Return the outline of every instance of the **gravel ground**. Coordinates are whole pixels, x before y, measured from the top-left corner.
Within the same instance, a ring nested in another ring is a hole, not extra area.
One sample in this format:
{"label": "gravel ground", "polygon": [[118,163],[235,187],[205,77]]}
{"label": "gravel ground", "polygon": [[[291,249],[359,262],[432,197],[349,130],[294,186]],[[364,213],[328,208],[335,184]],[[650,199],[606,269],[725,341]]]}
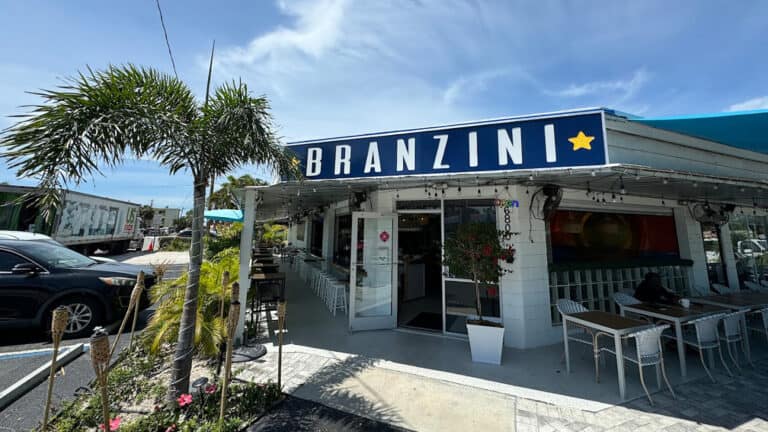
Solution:
{"label": "gravel ground", "polygon": [[407,430],[334,409],[318,403],[286,395],[286,399],[275,407],[268,413],[247,429],[248,432],[353,432],[359,431],[384,432],[403,432]]}

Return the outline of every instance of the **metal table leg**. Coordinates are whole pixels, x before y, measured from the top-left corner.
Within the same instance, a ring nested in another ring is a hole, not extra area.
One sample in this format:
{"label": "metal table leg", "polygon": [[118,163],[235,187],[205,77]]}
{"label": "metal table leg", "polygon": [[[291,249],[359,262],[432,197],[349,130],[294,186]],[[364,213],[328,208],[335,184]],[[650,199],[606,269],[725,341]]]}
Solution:
{"label": "metal table leg", "polygon": [[570,375],[570,365],[569,342],[567,324],[568,320],[563,315],[563,320],[562,324],[563,330],[563,334],[564,348],[566,368],[566,373]]}
{"label": "metal table leg", "polygon": [[675,328],[677,347],[678,354],[680,365],[681,376],[684,378],[687,376],[687,369],[685,353],[685,344],[683,338],[682,328],[682,324],[679,320],[675,320]]}
{"label": "metal table leg", "polygon": [[618,334],[614,334],[614,340],[616,356],[617,370],[619,389],[619,393],[621,400],[625,400],[626,389],[623,352],[622,339]]}

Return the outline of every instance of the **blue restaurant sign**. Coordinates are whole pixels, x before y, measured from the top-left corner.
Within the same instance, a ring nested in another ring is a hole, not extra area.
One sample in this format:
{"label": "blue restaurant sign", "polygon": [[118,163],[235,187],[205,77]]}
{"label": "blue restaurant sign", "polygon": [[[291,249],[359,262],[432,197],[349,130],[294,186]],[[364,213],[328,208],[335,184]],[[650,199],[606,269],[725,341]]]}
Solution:
{"label": "blue restaurant sign", "polygon": [[294,143],[288,146],[295,154],[295,163],[299,165],[306,180],[363,178],[393,176],[496,172],[504,171],[595,166],[608,164],[607,158],[603,111],[593,110],[550,115],[522,117],[440,127],[400,131]]}

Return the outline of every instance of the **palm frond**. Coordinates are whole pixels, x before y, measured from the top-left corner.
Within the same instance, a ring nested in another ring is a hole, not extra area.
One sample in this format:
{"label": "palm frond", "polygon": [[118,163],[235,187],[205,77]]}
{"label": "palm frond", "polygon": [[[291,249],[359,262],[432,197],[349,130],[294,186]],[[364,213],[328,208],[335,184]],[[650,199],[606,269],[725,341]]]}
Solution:
{"label": "palm frond", "polygon": [[[7,159],[9,167],[18,170],[17,176],[39,179],[42,191],[37,203],[47,210],[61,201],[61,190],[70,185],[76,185],[102,172],[101,167],[114,167],[130,155],[139,157],[149,154],[156,155],[160,152],[179,153],[168,149],[185,149],[183,143],[188,140],[188,125],[199,115],[192,93],[182,81],[152,69],[128,65],[110,67],[103,71],[88,70],[68,79],[58,88],[32,93],[43,99],[43,103],[31,106],[28,113],[18,116],[20,122],[4,131],[0,141],[1,155]],[[186,164],[179,159],[169,158],[171,170],[183,168]]]}

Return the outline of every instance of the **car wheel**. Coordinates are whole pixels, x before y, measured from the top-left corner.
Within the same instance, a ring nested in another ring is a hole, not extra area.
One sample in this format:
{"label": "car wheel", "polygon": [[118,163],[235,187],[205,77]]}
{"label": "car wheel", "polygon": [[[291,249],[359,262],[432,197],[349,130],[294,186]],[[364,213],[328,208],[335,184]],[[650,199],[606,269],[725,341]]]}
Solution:
{"label": "car wheel", "polygon": [[101,305],[96,301],[92,299],[84,297],[72,297],[60,301],[52,309],[59,306],[65,306],[69,311],[69,319],[64,332],[64,338],[73,338],[82,337],[90,335],[93,329],[103,321],[103,313]]}

